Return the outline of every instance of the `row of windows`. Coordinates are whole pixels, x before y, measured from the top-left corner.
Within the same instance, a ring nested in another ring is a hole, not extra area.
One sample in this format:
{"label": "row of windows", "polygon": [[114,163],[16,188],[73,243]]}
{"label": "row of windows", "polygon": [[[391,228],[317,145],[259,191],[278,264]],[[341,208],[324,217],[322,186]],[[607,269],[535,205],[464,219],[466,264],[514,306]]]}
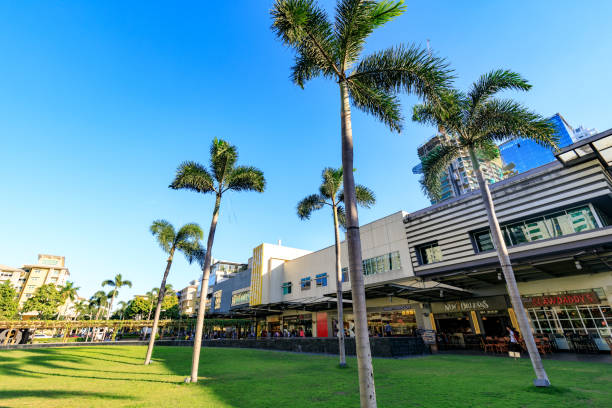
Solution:
{"label": "row of windows", "polygon": [[[327,273],[323,273],[321,274],[317,274],[315,277],[316,287],[320,287],[327,286],[327,281],[328,275]],[[305,277],[300,280],[300,286],[302,291],[311,289],[311,277]]]}
{"label": "row of windows", "polygon": [[[595,229],[600,227],[595,217],[591,206],[587,205],[559,211],[517,222],[500,225],[505,244],[509,247],[543,239],[557,238],[566,235]],[[418,260],[421,265],[429,264],[444,260],[437,240],[415,247]],[[494,247],[489,229],[471,233],[478,252],[493,251]]]}
{"label": "row of windows", "polygon": [[232,295],[231,304],[233,306],[250,302],[250,290],[246,290],[239,292],[235,293]]}
{"label": "row of windows", "polygon": [[[376,257],[363,260],[363,272],[365,276],[401,269],[401,265],[399,251],[394,252]],[[328,273],[323,273],[315,276],[316,287],[327,286]],[[305,277],[300,280],[300,287],[302,291],[311,289],[311,277]],[[292,293],[292,282],[286,282],[281,285],[283,296]],[[342,282],[349,282],[349,272],[347,267],[342,268]]]}

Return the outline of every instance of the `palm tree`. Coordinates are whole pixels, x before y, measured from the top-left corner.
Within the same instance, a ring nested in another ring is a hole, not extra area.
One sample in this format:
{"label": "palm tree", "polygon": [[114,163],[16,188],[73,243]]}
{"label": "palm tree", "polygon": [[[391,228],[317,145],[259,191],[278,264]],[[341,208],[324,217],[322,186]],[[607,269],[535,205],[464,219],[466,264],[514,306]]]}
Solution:
{"label": "palm tree", "polygon": [[[94,293],[94,294],[90,299],[90,305],[96,308],[95,320],[99,320],[101,314],[108,303],[108,298],[105,292],[100,290]],[[97,331],[97,327],[92,329],[93,340],[95,340],[95,334]],[[86,341],[89,336],[89,331],[87,336]]]}
{"label": "palm tree", "polygon": [[119,309],[118,307],[118,312],[120,312],[120,320],[123,320],[124,315],[126,311],[129,306],[129,303],[124,301],[119,301],[118,303]]}
{"label": "palm tree", "polygon": [[439,91],[446,86],[450,79],[449,71],[444,61],[415,46],[400,46],[384,50],[359,59],[367,38],[373,31],[405,12],[404,1],[338,0],[336,8],[335,25],[330,22],[325,11],[315,4],[314,0],[277,0],[271,12],[273,20],[272,28],[282,42],[296,51],[295,64],[292,68],[292,78],[294,83],[301,87],[310,79],[322,76],[338,84],[340,93],[342,156],[347,222],[347,240],[352,298],[356,329],[356,343],[361,403],[365,407],[376,407],[376,397],[369,341],[362,266],[361,246],[353,169],[353,147],[350,100],[355,107],[373,115],[394,131],[400,131],[402,124],[398,94],[403,91],[434,100],[438,99]]}
{"label": "palm tree", "polygon": [[[339,357],[341,367],[346,367],[344,336],[342,282],[340,237],[339,226],[345,227],[345,212],[342,204],[344,199],[344,193],[342,189],[343,177],[343,169],[325,168],[322,173],[322,183],[319,189],[319,194],[313,194],[306,197],[298,203],[297,209],[298,217],[303,220],[310,219],[312,212],[321,209],[327,204],[332,210],[335,239],[336,271],[336,284],[338,319]],[[373,192],[365,186],[359,185],[355,185],[357,204],[362,206],[368,208],[375,203],[375,198]]]}
{"label": "palm tree", "polygon": [[131,288],[133,283],[129,280],[124,280],[121,274],[116,274],[113,280],[106,280],[102,283],[102,287],[107,286],[107,285],[113,287],[110,305],[106,315],[107,321],[110,317],[110,315],[114,302],[115,298],[118,293],[119,289],[125,286]]}
{"label": "palm tree", "polygon": [[81,317],[85,317],[89,311],[89,302],[85,300],[82,300],[77,302],[74,306],[75,314],[75,318],[73,319],[77,320],[81,318]]}
{"label": "palm tree", "polygon": [[179,166],[174,180],[169,187],[173,189],[186,189],[205,194],[210,193],[215,195],[215,203],[204,258],[202,288],[194,342],[194,347],[190,382],[197,382],[199,360],[203,330],[205,304],[211,263],[211,253],[223,194],[228,191],[250,191],[263,192],[265,188],[265,179],[262,171],[254,167],[248,166],[236,166],[238,155],[236,147],[223,140],[215,138],[212,142],[210,150],[210,170],[197,162],[184,162]]}
{"label": "palm tree", "polygon": [[[77,291],[81,288],[74,286],[74,282],[67,281],[64,286],[60,288],[60,293],[64,302],[64,314],[68,313],[67,312],[68,306],[67,304],[68,300],[73,301],[77,298]],[[58,313],[57,319],[59,320],[61,313]]]}
{"label": "palm tree", "polygon": [[182,252],[187,256],[199,247],[199,241],[203,236],[202,230],[198,224],[190,223],[183,226],[177,232],[173,226],[166,220],[155,220],[150,228],[151,233],[155,236],[160,247],[168,254],[167,263],[161,283],[154,317],[153,326],[150,335],[148,348],[144,364],[146,365],[150,364],[161,310],[162,302],[164,298],[166,287],[166,282],[173,260],[174,254],[176,250]]}
{"label": "palm tree", "polygon": [[440,194],[440,176],[453,160],[467,152],[478,181],[480,192],[487,215],[492,237],[506,282],[509,295],[537,377],[535,383],[538,387],[551,385],[543,367],[521,299],[505,242],[502,235],[489,188],[480,170],[480,160],[500,155],[496,143],[512,138],[527,138],[545,147],[557,148],[557,138],[552,125],[548,120],[512,100],[492,98],[496,93],[503,90],[529,90],[532,86],[518,74],[508,70],[496,70],[481,76],[471,87],[467,95],[455,90],[449,91],[443,98],[443,103],[435,105],[426,103],[414,107],[413,120],[422,123],[431,124],[438,127],[439,131],[448,136],[448,141],[444,142],[423,159],[424,184],[435,198]]}
{"label": "palm tree", "polygon": [[153,308],[154,303],[155,305],[155,300],[156,300],[159,293],[159,289],[157,288],[153,288],[153,290],[146,293],[145,296],[146,296],[148,301],[149,301],[149,310],[147,318],[147,320],[151,320],[151,315]]}

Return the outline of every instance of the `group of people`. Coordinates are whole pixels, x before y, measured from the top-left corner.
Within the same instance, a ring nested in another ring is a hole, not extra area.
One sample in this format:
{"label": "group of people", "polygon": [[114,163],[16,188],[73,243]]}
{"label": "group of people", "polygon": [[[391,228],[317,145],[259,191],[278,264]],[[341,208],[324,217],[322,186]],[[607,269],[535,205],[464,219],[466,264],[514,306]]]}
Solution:
{"label": "group of people", "polygon": [[[285,327],[282,331],[279,329],[274,331],[270,330],[262,329],[260,333],[260,338],[290,338],[303,337],[301,338],[307,337],[307,334],[303,327],[298,328],[300,329],[294,329],[290,330]],[[253,332],[253,337],[255,337],[254,334]]]}

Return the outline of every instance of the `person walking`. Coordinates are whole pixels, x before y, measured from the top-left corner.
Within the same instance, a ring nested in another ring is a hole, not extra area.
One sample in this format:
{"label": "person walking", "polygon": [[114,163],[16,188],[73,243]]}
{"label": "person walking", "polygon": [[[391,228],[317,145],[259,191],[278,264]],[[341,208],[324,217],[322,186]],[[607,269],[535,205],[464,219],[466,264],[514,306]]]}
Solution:
{"label": "person walking", "polygon": [[509,348],[509,356],[514,358],[516,360],[520,357],[520,353],[521,349],[520,345],[518,341],[519,336],[517,332],[512,328],[507,326],[506,328],[509,336],[510,341]]}

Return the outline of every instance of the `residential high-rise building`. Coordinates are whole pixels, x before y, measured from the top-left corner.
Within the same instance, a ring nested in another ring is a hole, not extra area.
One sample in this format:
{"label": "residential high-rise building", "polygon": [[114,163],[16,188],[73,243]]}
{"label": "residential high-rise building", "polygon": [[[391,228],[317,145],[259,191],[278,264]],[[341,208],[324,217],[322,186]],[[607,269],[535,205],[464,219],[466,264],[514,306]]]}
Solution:
{"label": "residential high-rise building", "polygon": [[54,284],[57,286],[64,286],[68,277],[70,276],[69,270],[65,266],[65,257],[61,256],[51,255],[39,254],[37,264],[23,265],[22,269],[26,272],[26,278],[19,297],[20,306],[41,286],[45,284]]}
{"label": "residential high-rise building", "polygon": [[[502,160],[505,166],[510,166],[512,163],[516,172],[520,173],[556,160],[552,150],[542,146],[531,140],[516,138],[503,143],[499,146]],[[563,117],[558,112],[549,119],[553,125],[559,138],[559,147],[562,148],[568,146],[577,140],[573,129]]]}
{"label": "residential high-rise building", "polygon": [[[468,151],[462,151],[461,156],[453,161],[441,177],[441,191],[439,200],[432,199],[432,204],[465,194],[471,191],[478,189],[478,184],[469,155]],[[488,183],[494,183],[503,179],[502,161],[498,158],[493,160],[480,160],[480,167],[484,177]],[[432,151],[442,144],[450,143],[454,143],[453,138],[446,135],[436,135],[417,148],[418,157],[422,160]],[[422,165],[420,164],[413,168],[413,173],[418,174],[422,173]]]}
{"label": "residential high-rise building", "polygon": [[0,265],[0,284],[8,281],[19,294],[20,294],[25,284],[27,277],[27,272],[22,269],[12,267],[4,265]]}
{"label": "residential high-rise building", "polygon": [[589,129],[582,126],[582,125],[573,130],[575,139],[576,141],[588,138],[589,137],[593,136],[599,133],[597,129],[593,128]]}
{"label": "residential high-rise building", "polygon": [[198,290],[198,284],[196,280],[192,280],[189,285],[177,292],[177,295],[179,303],[179,313],[182,315],[186,315],[191,316],[195,314],[196,309],[196,305],[198,302],[197,294]]}

